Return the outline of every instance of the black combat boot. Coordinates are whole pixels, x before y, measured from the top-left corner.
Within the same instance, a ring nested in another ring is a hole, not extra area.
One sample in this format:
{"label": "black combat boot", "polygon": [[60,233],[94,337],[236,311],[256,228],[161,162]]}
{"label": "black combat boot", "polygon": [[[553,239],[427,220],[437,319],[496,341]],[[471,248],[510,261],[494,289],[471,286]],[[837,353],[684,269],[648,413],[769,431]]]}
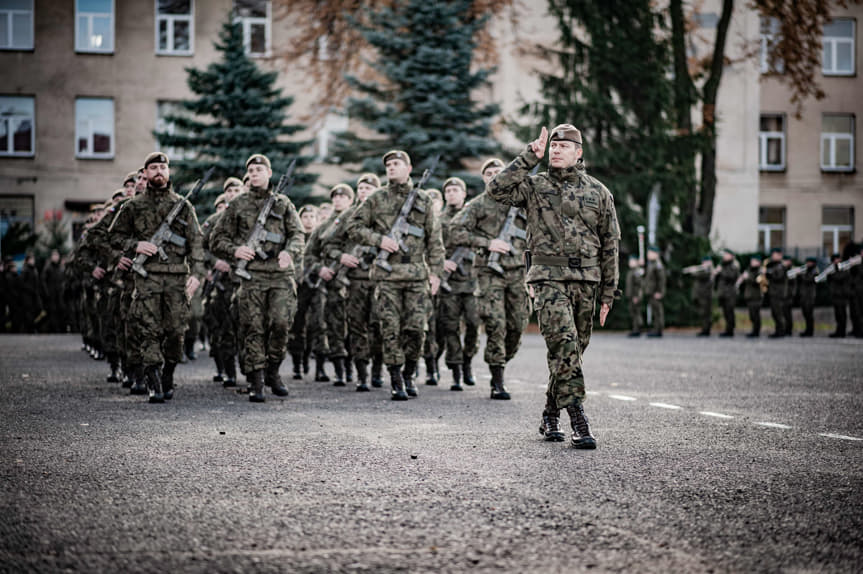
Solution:
{"label": "black combat boot", "polygon": [[150,403],[164,403],[164,397],[160,372],[159,371],[159,365],[153,365],[146,367],[145,372]]}
{"label": "black combat boot", "polygon": [[490,398],[497,400],[510,400],[511,397],[504,385],[504,365],[494,365],[489,367],[491,372],[491,393]]}
{"label": "black combat boot", "polygon": [[309,350],[304,351],[302,356],[303,374],[307,374],[310,372],[310,368],[309,363],[311,351]]}
{"label": "black combat boot", "polygon": [[408,400],[408,396],[405,390],[405,384],[402,375],[401,365],[392,365],[388,367],[391,383],[392,390],[391,395],[391,400],[398,401],[404,401]]}
{"label": "black combat boot", "polygon": [[110,374],[106,380],[109,383],[120,383],[120,372],[119,355],[116,353],[108,353],[108,360],[110,368]]}
{"label": "black combat boot", "polygon": [[371,372],[371,383],[372,387],[379,388],[383,386],[382,369],[383,365],[382,356],[381,354],[376,354],[373,358]]}
{"label": "black combat boot", "polygon": [[566,437],[560,427],[560,410],[547,401],[546,406],[542,414],[542,420],[538,431],[545,437],[544,440],[550,442],[563,442]]}
{"label": "black combat boot", "polygon": [[223,382],[223,388],[231,388],[237,386],[237,377],[235,357],[231,354],[226,353],[222,358],[223,366],[225,370],[225,374]]}
{"label": "black combat boot", "polygon": [[437,359],[433,356],[426,356],[425,361],[426,373],[427,377],[425,384],[429,386],[438,386],[439,377]]}
{"label": "black combat boot", "polygon": [[639,337],[641,336],[641,332],[639,331],[633,331],[627,334],[628,337],[633,338]]}
{"label": "black combat boot", "polygon": [[127,389],[131,388],[134,382],[134,378],[135,366],[131,365],[126,365],[123,373],[122,388]]}
{"label": "black combat boot", "polygon": [[358,359],[355,361],[357,373],[357,381],[356,392],[369,392],[370,390],[368,383],[368,361]]}
{"label": "black combat boot", "polygon": [[249,402],[262,403],[266,401],[263,393],[265,373],[263,369],[258,369],[251,372],[248,377],[250,386],[249,395]]}
{"label": "black combat boot", "polygon": [[472,357],[465,357],[462,364],[462,379],[465,385],[470,386],[474,386],[476,382],[475,378],[472,372],[472,364],[471,366]]}
{"label": "black combat boot", "polygon": [[344,357],[343,363],[345,374],[345,381],[348,385],[353,382],[353,361],[351,356]]}
{"label": "black combat boot", "polygon": [[302,354],[298,353],[293,353],[291,354],[293,369],[293,380],[302,380],[303,376],[302,369]]}
{"label": "black combat boot", "polygon": [[193,361],[197,359],[197,356],[194,349],[195,343],[195,337],[187,337],[184,342],[185,354],[189,361]]}
{"label": "black combat boot", "polygon": [[213,376],[212,380],[215,382],[220,383],[224,382],[224,363],[221,354],[217,352],[214,352],[213,357],[217,370],[217,374]]}
{"label": "black combat boot", "polygon": [[325,364],[326,358],[322,355],[316,355],[316,361],[315,382],[329,382],[330,380],[326,373],[325,368]]}
{"label": "black combat boot", "polygon": [[331,361],[333,364],[335,373],[333,386],[340,387],[346,386],[344,375],[344,357],[332,357]]}
{"label": "black combat boot", "polygon": [[281,397],[285,397],[290,393],[283,383],[280,377],[279,372],[281,361],[268,361],[266,369],[265,378],[266,385],[270,387],[274,395]]}
{"label": "black combat boot", "polygon": [[450,388],[451,391],[462,391],[463,389],[461,382],[461,365],[456,363],[448,365],[452,372],[453,379],[453,383]]}
{"label": "black combat boot", "polygon": [[173,398],[175,389],[174,380],[174,372],[177,364],[166,361],[163,368],[162,375],[162,383],[164,396],[165,400],[170,400]]}
{"label": "black combat boot", "polygon": [[589,422],[584,412],[581,401],[577,401],[576,403],[567,407],[567,411],[570,416],[573,432],[571,438],[572,446],[577,449],[596,449],[596,441],[590,431]]}
{"label": "black combat boot", "polygon": [[403,372],[402,374],[407,395],[412,398],[418,397],[418,392],[414,381],[415,379],[417,368],[417,361],[406,360]]}
{"label": "black combat boot", "polygon": [[130,395],[144,395],[148,394],[147,385],[146,387],[145,368],[141,365],[136,365],[133,374],[133,383],[130,389]]}

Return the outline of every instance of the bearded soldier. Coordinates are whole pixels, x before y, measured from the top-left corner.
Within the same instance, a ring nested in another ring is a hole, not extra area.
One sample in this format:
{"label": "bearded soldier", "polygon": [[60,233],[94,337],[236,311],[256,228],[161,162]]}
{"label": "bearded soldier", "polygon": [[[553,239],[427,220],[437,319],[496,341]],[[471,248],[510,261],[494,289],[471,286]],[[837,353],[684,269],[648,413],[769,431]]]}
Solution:
{"label": "bearded soldier", "polygon": [[618,291],[618,247],[620,235],[613,197],[603,184],[586,173],[582,157],[583,152],[581,132],[570,124],[562,124],[552,130],[548,171],[535,175],[529,173],[544,156],[549,137],[547,130],[543,126],[540,136],[487,185],[487,193],[497,201],[526,208],[532,264],[526,278],[534,292],[534,301],[540,328],[548,348],[549,384],[540,430],[547,440],[558,441],[564,439],[559,424],[559,409],[567,408],[573,431],[571,442],[575,448],[591,449],[597,447],[582,406],[585,395],[582,357],[590,338],[596,301],[600,300],[600,325],[604,325]]}

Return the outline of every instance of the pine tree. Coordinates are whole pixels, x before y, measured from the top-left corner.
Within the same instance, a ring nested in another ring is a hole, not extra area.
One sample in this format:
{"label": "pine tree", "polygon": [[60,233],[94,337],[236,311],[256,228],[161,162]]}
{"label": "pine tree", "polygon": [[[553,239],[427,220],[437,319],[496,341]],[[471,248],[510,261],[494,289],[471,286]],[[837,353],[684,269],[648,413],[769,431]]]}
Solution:
{"label": "pine tree", "polygon": [[285,139],[304,129],[302,125],[286,123],[288,110],[295,98],[282,95],[281,89],[275,87],[277,72],[263,72],[245,53],[241,27],[229,19],[222,27],[215,48],[223,57],[203,70],[188,68],[187,84],[197,98],[181,102],[185,113],[166,116],[165,120],[175,126],[176,133],[154,132],[160,146],[177,148],[192,158],[172,159],[172,179],[176,182],[193,182],[212,164],[217,168],[209,186],[210,192],[200,194],[197,199],[200,217],[205,216],[211,208],[213,197],[221,191],[221,181],[228,176],[241,177],[245,172],[245,162],[252,153],[264,153],[272,163],[274,181],[278,179],[293,158],[298,158],[295,184],[289,195],[296,201],[308,195],[318,175],[298,172],[300,168],[308,164],[312,157],[299,155],[309,141],[289,141]]}
{"label": "pine tree", "polygon": [[474,91],[486,84],[492,69],[471,70],[478,32],[484,28],[488,15],[476,15],[470,0],[427,2],[420,0],[406,0],[368,13],[368,25],[351,20],[376,52],[371,64],[380,76],[379,80],[365,81],[350,75],[347,82],[363,97],[349,98],[346,108],[350,117],[359,121],[377,136],[367,139],[354,133],[342,133],[335,148],[334,160],[338,162],[362,162],[362,170],[381,171],[380,158],[388,149],[399,148],[409,152],[416,168],[424,167],[430,159],[440,154],[441,160],[431,186],[438,185],[448,175],[462,175],[474,189],[481,189],[477,175],[463,172],[469,159],[482,159],[497,152],[499,147],[491,138],[491,123],[499,110],[496,104],[479,105],[473,98]]}

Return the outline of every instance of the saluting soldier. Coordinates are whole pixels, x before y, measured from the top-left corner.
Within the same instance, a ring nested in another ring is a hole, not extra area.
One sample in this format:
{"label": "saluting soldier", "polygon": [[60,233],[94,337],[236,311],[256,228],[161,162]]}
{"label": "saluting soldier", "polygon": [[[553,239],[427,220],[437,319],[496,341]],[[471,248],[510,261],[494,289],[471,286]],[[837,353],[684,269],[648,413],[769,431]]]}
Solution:
{"label": "saluting soldier", "polygon": [[646,270],[644,294],[651,312],[653,329],[648,333],[647,337],[661,337],[664,329],[664,304],[663,300],[666,292],[666,270],[660,258],[660,249],[656,246],[649,246],[647,256],[648,261]]}
{"label": "saluting soldier", "polygon": [[777,247],[772,249],[769,261],[766,266],[766,276],[768,283],[768,287],[767,294],[770,300],[771,314],[775,324],[775,331],[767,338],[782,338],[788,333],[790,326],[786,325],[785,303],[787,292],[787,270],[782,261],[782,249]]}
{"label": "saluting soldier", "polygon": [[842,259],[841,253],[833,253],[831,263],[836,266],[836,271],[827,277],[827,282],[829,287],[831,300],[834,308],[834,314],[836,325],[835,331],[828,336],[831,338],[845,338],[847,327],[847,312],[851,291],[851,278],[849,270],[839,270],[838,267]]}
{"label": "saluting soldier", "polygon": [[801,309],[805,323],[805,330],[800,333],[800,337],[812,337],[814,334],[814,310],[816,294],[816,286],[815,279],[819,273],[815,257],[806,257],[806,269],[802,274],[797,277],[797,288],[800,299]]}
{"label": "saluting soldier", "polygon": [[302,227],[296,209],[288,197],[280,194],[276,195],[264,225],[268,234],[259,251],[266,255],[266,259],[246,244],[259,216],[274,192],[271,183],[272,172],[270,160],[262,154],[252,154],[246,163],[250,187],[249,191],[239,195],[231,202],[214,226],[211,238],[213,254],[226,261],[246,262],[246,269],[252,279],[242,280],[235,293],[238,322],[238,338],[241,351],[242,369],[250,385],[250,402],[264,402],[263,389],[265,382],[276,396],[284,397],[289,393],[278,374],[286,353],[288,335],[296,308],[296,285],[294,279],[294,261],[302,257],[303,243]]}
{"label": "saluting soldier", "polygon": [[763,291],[762,284],[766,279],[762,273],[762,258],[757,255],[750,257],[750,263],[748,268],[743,274],[740,280],[743,286],[743,295],[747,308],[750,321],[752,325],[752,330],[745,336],[748,338],[757,338],[760,336],[761,324],[761,309],[763,297]]}
{"label": "saluting soldier", "polygon": [[543,126],[540,136],[487,185],[487,193],[497,201],[526,208],[532,264],[526,278],[534,291],[534,301],[540,328],[548,348],[549,383],[540,431],[550,441],[564,440],[559,423],[559,411],[565,407],[570,415],[573,432],[571,442],[575,448],[591,449],[597,447],[582,405],[585,398],[585,386],[582,357],[590,338],[596,301],[600,302],[600,324],[604,325],[614,300],[618,295],[618,247],[620,235],[613,197],[603,184],[586,173],[583,161],[582,134],[574,125],[564,124],[552,129],[548,171],[535,175],[529,173],[543,157],[550,136]]}
{"label": "saluting soldier", "polygon": [[720,308],[722,309],[725,323],[725,330],[718,336],[723,337],[733,337],[735,326],[735,306],[737,295],[737,281],[740,275],[740,266],[733,253],[729,250],[725,250],[722,255],[722,260],[716,276],[716,286]]}
{"label": "saluting soldier", "polygon": [[702,266],[698,268],[694,274],[693,293],[693,301],[702,321],[702,328],[696,335],[700,337],[709,337],[712,325],[712,303],[714,271],[711,255],[705,255],[702,259]]}

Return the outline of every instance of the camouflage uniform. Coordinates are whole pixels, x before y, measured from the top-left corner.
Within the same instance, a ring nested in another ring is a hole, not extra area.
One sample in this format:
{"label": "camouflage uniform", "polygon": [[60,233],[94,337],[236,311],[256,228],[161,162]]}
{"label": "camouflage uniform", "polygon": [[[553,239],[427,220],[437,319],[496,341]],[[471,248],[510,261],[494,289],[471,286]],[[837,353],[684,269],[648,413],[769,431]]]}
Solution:
{"label": "camouflage uniform", "polygon": [[36,319],[42,310],[41,285],[38,271],[34,264],[30,264],[25,262],[19,275],[20,285],[18,310],[20,310],[22,321],[22,331],[28,333],[36,333]]}
{"label": "camouflage uniform", "polygon": [[801,309],[806,326],[804,331],[801,336],[806,337],[813,336],[814,332],[814,310],[816,294],[816,287],[815,278],[819,273],[816,265],[812,265],[807,268],[805,272],[797,277],[797,287],[800,298]]}
{"label": "camouflage uniform", "polygon": [[746,336],[751,337],[759,337],[761,328],[761,318],[760,313],[763,295],[761,286],[758,281],[759,274],[761,270],[761,266],[750,266],[746,273],[746,277],[743,282],[743,294],[747,307],[750,320],[752,324],[752,331]]}
{"label": "camouflage uniform", "polygon": [[[368,363],[376,364],[381,360],[382,348],[379,320],[377,316],[374,293],[376,284],[370,279],[371,267],[374,263],[376,251],[370,251],[358,257],[364,261],[356,268],[347,270],[347,277],[351,283],[348,289],[347,310],[348,327],[352,355],[358,371],[358,385],[362,386],[362,376]],[[373,368],[372,377],[374,386],[380,386],[380,372]],[[357,206],[345,218],[350,219]],[[353,243],[352,248],[357,247]]]}
{"label": "camouflage uniform", "polygon": [[325,370],[325,362],[330,353],[327,334],[325,311],[327,299],[327,286],[318,275],[322,263],[311,252],[319,248],[320,224],[311,234],[304,233],[305,245],[302,269],[302,278],[298,286],[298,309],[303,309],[302,316],[298,310],[298,324],[291,332],[297,334],[290,349],[296,366],[298,357],[310,352],[316,357],[315,382],[330,382]]}
{"label": "camouflage uniform", "polygon": [[863,338],[863,264],[858,264],[850,269],[851,283],[849,291],[849,295],[851,299],[852,324],[854,328],[854,336],[857,338]]}
{"label": "camouflage uniform", "polygon": [[775,330],[771,337],[782,337],[789,333],[790,326],[785,325],[785,302],[787,291],[787,285],[788,281],[786,268],[781,261],[769,261],[766,266],[766,273],[768,281],[768,289],[767,293],[770,300],[771,313],[775,323]]}
{"label": "camouflage uniform", "polygon": [[702,321],[700,334],[706,335],[710,333],[712,325],[712,305],[713,283],[713,269],[706,267],[698,270],[694,275],[693,292],[693,302]]}
{"label": "camouflage uniform", "polygon": [[[652,317],[652,325],[653,329],[652,334],[660,335],[664,329],[664,304],[662,298],[664,298],[666,290],[666,271],[660,259],[653,261],[648,260],[646,269],[644,295],[648,302]],[[661,295],[659,299],[655,297],[657,294]]]}
{"label": "camouflage uniform", "polygon": [[625,296],[629,305],[629,313],[631,318],[632,330],[632,335],[640,334],[642,327],[642,311],[644,272],[643,267],[640,266],[628,269],[626,276]]}
{"label": "camouflage uniform", "polygon": [[[233,387],[236,383],[236,357],[237,353],[236,322],[231,303],[235,288],[235,279],[231,273],[225,273],[213,269],[207,298],[204,302],[204,321],[209,336],[210,352],[217,367],[217,379],[224,373],[222,381],[225,387]],[[214,227],[224,212],[216,212],[207,218],[202,226],[203,245],[208,263],[212,266],[217,258],[212,255],[211,237]]]}
{"label": "camouflage uniform", "polygon": [[735,324],[735,305],[737,297],[737,293],[736,282],[740,275],[740,267],[737,259],[733,259],[729,262],[724,261],[720,264],[720,268],[716,277],[716,281],[719,303],[722,310],[725,322],[724,336],[733,335]]}
{"label": "camouflage uniform", "polygon": [[56,333],[66,331],[64,292],[64,269],[61,261],[54,262],[49,259],[44,266],[41,275],[42,287],[45,298],[45,309],[48,314],[48,331]]}
{"label": "camouflage uniform", "polygon": [[839,271],[838,268],[835,272],[828,276],[827,281],[829,287],[831,300],[834,308],[834,314],[836,325],[836,329],[830,336],[834,338],[843,338],[846,336],[848,313],[848,307],[852,288],[850,270]]}

